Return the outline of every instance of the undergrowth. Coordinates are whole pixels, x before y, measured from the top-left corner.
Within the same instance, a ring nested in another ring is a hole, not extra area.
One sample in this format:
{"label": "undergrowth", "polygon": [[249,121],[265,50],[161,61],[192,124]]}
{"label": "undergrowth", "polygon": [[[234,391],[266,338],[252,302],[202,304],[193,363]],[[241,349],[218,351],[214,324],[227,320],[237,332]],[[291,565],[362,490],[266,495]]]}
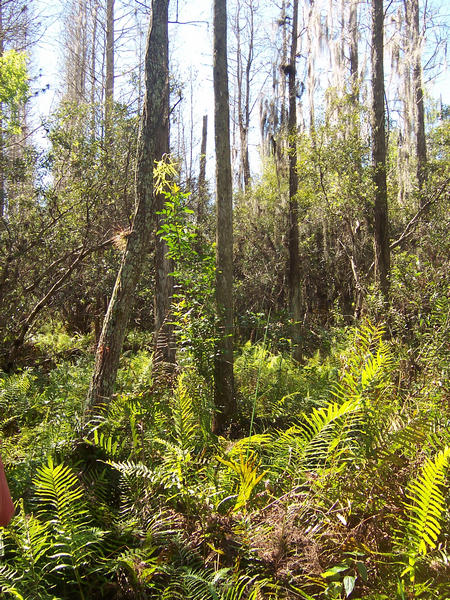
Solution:
{"label": "undergrowth", "polygon": [[[0,532],[0,597],[33,600],[107,599],[213,599],[228,600],[360,598],[372,599],[449,598],[449,555],[448,466],[450,454],[448,415],[443,410],[442,361],[435,358],[425,386],[417,379],[409,386],[402,343],[394,338],[387,342],[385,329],[368,323],[357,329],[347,329],[330,355],[317,354],[301,366],[284,355],[261,344],[245,344],[235,362],[242,419],[238,438],[217,437],[211,432],[212,392],[208,381],[190,364],[167,377],[153,371],[150,347],[127,351],[122,359],[118,390],[110,405],[83,422],[82,417],[92,361],[84,351],[67,354],[67,339],[53,355],[54,367],[47,372],[32,368],[10,375],[0,374],[0,426],[3,456],[17,511],[11,526]],[[424,331],[422,352],[437,357],[440,341]],[[257,427],[246,429],[253,408]]]}

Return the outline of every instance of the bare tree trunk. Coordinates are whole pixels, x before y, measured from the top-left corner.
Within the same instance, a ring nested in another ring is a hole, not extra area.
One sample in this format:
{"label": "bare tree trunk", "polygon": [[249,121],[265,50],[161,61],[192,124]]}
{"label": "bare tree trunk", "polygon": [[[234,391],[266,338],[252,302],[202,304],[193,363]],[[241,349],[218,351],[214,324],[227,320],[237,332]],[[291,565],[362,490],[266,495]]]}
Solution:
{"label": "bare tree trunk", "polygon": [[148,35],[145,62],[146,91],[138,143],[136,182],[136,209],[131,232],[128,237],[125,251],[105,318],[97,350],[93,375],[87,399],[87,408],[109,401],[113,392],[121,352],[136,286],[140,277],[143,262],[148,250],[150,233],[155,224],[153,219],[155,204],[153,189],[153,169],[154,161],[161,146],[159,137],[164,130],[167,113],[165,100],[169,83],[168,81],[167,60],[168,52],[166,31],[168,18],[168,0],[152,0],[152,17]]}
{"label": "bare tree trunk", "polygon": [[383,29],[384,21],[383,0],[372,0],[372,47],[371,51],[372,73],[372,144],[373,178],[375,186],[374,217],[375,276],[376,281],[385,299],[387,300],[389,289],[390,255],[389,244],[386,168],[385,108],[384,67],[384,61],[383,46],[384,42]]}
{"label": "bare tree trunk", "polygon": [[107,157],[111,156],[109,146],[112,142],[111,136],[113,103],[114,97],[114,36],[114,0],[107,0],[106,11],[106,43],[105,47],[106,69],[104,100],[104,132]]}
{"label": "bare tree trunk", "polygon": [[288,72],[289,104],[288,124],[289,134],[289,217],[288,248],[289,252],[288,275],[289,308],[292,321],[292,343],[293,355],[296,360],[300,360],[302,351],[301,336],[301,300],[300,277],[299,239],[298,216],[298,201],[297,197],[298,187],[297,160],[297,127],[296,94],[297,89],[296,78],[296,62],[298,27],[298,0],[294,0],[293,7],[292,27],[290,55],[290,62]]}
{"label": "bare tree trunk", "polygon": [[[156,363],[175,363],[175,346],[171,313],[171,309],[173,290],[173,278],[170,274],[173,270],[173,262],[167,257],[168,248],[166,243],[158,234],[156,238],[155,257],[155,334],[154,339],[155,355],[154,359]],[[164,95],[161,99],[164,112],[156,140],[156,153],[155,160],[160,161],[164,156],[169,154],[169,87],[168,83],[164,89]],[[165,62],[164,67],[168,82],[169,62],[168,48],[169,44],[168,37],[168,13],[165,19],[166,25],[162,33],[164,37],[162,44],[165,50],[163,58]],[[163,217],[159,214],[164,208],[165,198],[163,194],[155,194],[155,208],[157,215],[157,232],[163,224]],[[168,1],[166,9],[168,10]]]}
{"label": "bare tree trunk", "polygon": [[358,25],[357,21],[358,11],[358,0],[351,0],[349,12],[350,53],[350,77],[351,97],[354,104],[358,103],[359,95],[358,56]]}
{"label": "bare tree trunk", "polygon": [[236,416],[237,408],[234,392],[233,361],[233,231],[232,214],[232,182],[230,150],[229,101],[227,61],[227,25],[226,0],[214,0],[214,69],[215,131],[216,165],[216,208],[217,212],[216,253],[216,297],[219,334],[215,363],[215,401],[216,413],[213,427],[216,432],[220,432],[228,422]]}
{"label": "bare tree trunk", "polygon": [[206,211],[207,196],[206,183],[206,162],[207,140],[207,135],[208,119],[207,114],[203,116],[200,158],[198,185],[198,191],[197,214],[196,218],[198,226],[202,223],[205,217]]}
{"label": "bare tree trunk", "polygon": [[254,56],[254,37],[255,33],[254,28],[254,7],[252,3],[249,7],[249,41],[245,72],[245,92],[244,115],[241,148],[242,163],[243,167],[244,189],[247,193],[249,191],[251,183],[251,177],[249,155],[249,144],[248,140],[249,136],[250,120],[250,114],[251,110],[250,105],[250,96],[251,74]]}
{"label": "bare tree trunk", "polygon": [[[251,77],[254,58],[255,32],[254,27],[255,7],[252,0],[247,3],[248,14],[245,26],[241,27],[241,4],[238,3],[234,26],[237,45],[236,50],[237,74],[237,112],[240,143],[240,162],[239,185],[248,193],[251,181],[248,142],[251,109],[250,104],[250,93]],[[248,42],[247,52],[245,58],[241,37],[241,31],[245,31],[248,29],[246,42]]]}
{"label": "bare tree trunk", "polygon": [[283,136],[288,119],[286,107],[286,72],[283,67],[287,64],[287,25],[286,4],[286,0],[282,0],[282,4],[280,21],[282,29],[282,34],[281,69],[280,100],[281,98],[280,115],[280,127]]}
{"label": "bare tree trunk", "polygon": [[[410,37],[412,45],[413,65],[413,75],[414,95],[416,110],[416,146],[417,168],[417,179],[419,192],[422,192],[427,178],[426,163],[427,165],[427,152],[425,130],[425,121],[424,98],[422,75],[421,55],[420,32],[419,5],[419,0],[405,0],[405,11],[410,29]],[[420,206],[422,206],[425,200],[423,194],[421,194],[420,201]]]}
{"label": "bare tree trunk", "polygon": [[106,101],[112,102],[114,94],[114,0],[107,0],[106,29],[106,76],[105,97]]}
{"label": "bare tree trunk", "polygon": [[96,109],[95,105],[96,95],[96,56],[97,38],[98,16],[98,8],[99,8],[97,0],[95,0],[94,5],[91,5],[92,25],[92,34],[91,57],[91,112],[92,110],[91,119],[91,135],[94,139],[96,135]]}

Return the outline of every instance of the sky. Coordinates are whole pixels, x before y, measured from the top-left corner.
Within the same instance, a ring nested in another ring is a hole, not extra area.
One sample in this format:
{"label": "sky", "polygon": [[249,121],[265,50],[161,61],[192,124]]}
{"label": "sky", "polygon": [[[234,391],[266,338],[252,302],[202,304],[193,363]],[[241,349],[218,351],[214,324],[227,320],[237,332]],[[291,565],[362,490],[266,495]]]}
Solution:
{"label": "sky", "polygon": [[[170,23],[169,29],[172,65],[176,65],[175,73],[179,80],[186,82],[183,90],[185,117],[188,122],[192,117],[195,142],[197,146],[200,142],[201,124],[203,114],[209,114],[208,155],[213,153],[212,34],[212,0],[171,0],[171,20],[185,24]],[[61,72],[63,65],[63,55],[60,40],[62,36],[62,21],[61,16],[67,3],[63,0],[35,0],[37,13],[42,24],[42,35],[34,54],[32,61],[34,73],[40,73],[36,88],[49,88],[43,93],[38,94],[35,101],[36,119],[44,118],[57,107],[61,93]],[[136,62],[136,39],[130,40],[122,51],[121,66],[117,65],[115,82],[117,99],[126,101],[126,91],[130,73]],[[444,66],[440,75],[428,87],[428,92],[436,99],[442,98],[443,104],[450,104],[450,73]],[[270,22],[278,13],[275,0],[261,0],[261,5],[265,12],[266,29],[263,34],[268,39],[273,36],[274,27]],[[438,18],[450,25],[450,8],[444,0],[428,0],[430,6],[437,11]],[[121,3],[128,8],[133,6],[133,0],[116,0],[117,29],[127,25],[127,19],[123,17],[120,7]],[[250,140],[255,149],[259,141],[258,132],[254,131]],[[141,25],[145,36],[148,24],[143,17]],[[255,151],[251,160],[255,161]]]}

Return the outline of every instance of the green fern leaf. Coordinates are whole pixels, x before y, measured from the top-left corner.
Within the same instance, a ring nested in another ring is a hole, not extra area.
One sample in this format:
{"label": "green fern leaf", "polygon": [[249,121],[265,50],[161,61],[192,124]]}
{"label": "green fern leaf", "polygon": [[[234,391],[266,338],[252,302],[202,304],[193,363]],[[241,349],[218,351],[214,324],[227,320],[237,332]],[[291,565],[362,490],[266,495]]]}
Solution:
{"label": "green fern leaf", "polygon": [[445,482],[445,472],[450,459],[450,446],[447,446],[433,458],[426,461],[419,476],[409,484],[407,496],[411,503],[405,504],[409,514],[409,533],[413,542],[412,553],[426,555],[429,548],[434,549],[441,530],[441,521],[445,508],[445,500],[442,488]]}

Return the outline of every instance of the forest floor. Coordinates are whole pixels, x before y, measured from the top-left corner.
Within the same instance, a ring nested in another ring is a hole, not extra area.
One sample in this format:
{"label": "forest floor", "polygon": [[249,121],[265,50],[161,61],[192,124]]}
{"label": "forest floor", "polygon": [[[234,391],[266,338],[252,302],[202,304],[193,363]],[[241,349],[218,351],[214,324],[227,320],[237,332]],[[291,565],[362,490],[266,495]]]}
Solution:
{"label": "forest floor", "polygon": [[17,513],[11,525],[0,533],[0,597],[36,600],[122,598],[210,599],[341,598],[393,599],[450,597],[449,492],[445,483],[450,454],[445,344],[449,329],[430,322],[412,341],[401,341],[381,326],[366,323],[357,328],[338,327],[322,336],[321,347],[300,366],[270,342],[246,343],[236,352],[235,371],[240,417],[226,435],[218,437],[211,432],[212,382],[199,371],[187,353],[174,371],[154,365],[150,335],[133,331],[128,337],[119,372],[116,393],[110,404],[87,416],[84,407],[93,361],[91,336],[71,336],[55,324],[33,338],[26,366],[9,375],[0,373],[0,425],[3,457]]}

